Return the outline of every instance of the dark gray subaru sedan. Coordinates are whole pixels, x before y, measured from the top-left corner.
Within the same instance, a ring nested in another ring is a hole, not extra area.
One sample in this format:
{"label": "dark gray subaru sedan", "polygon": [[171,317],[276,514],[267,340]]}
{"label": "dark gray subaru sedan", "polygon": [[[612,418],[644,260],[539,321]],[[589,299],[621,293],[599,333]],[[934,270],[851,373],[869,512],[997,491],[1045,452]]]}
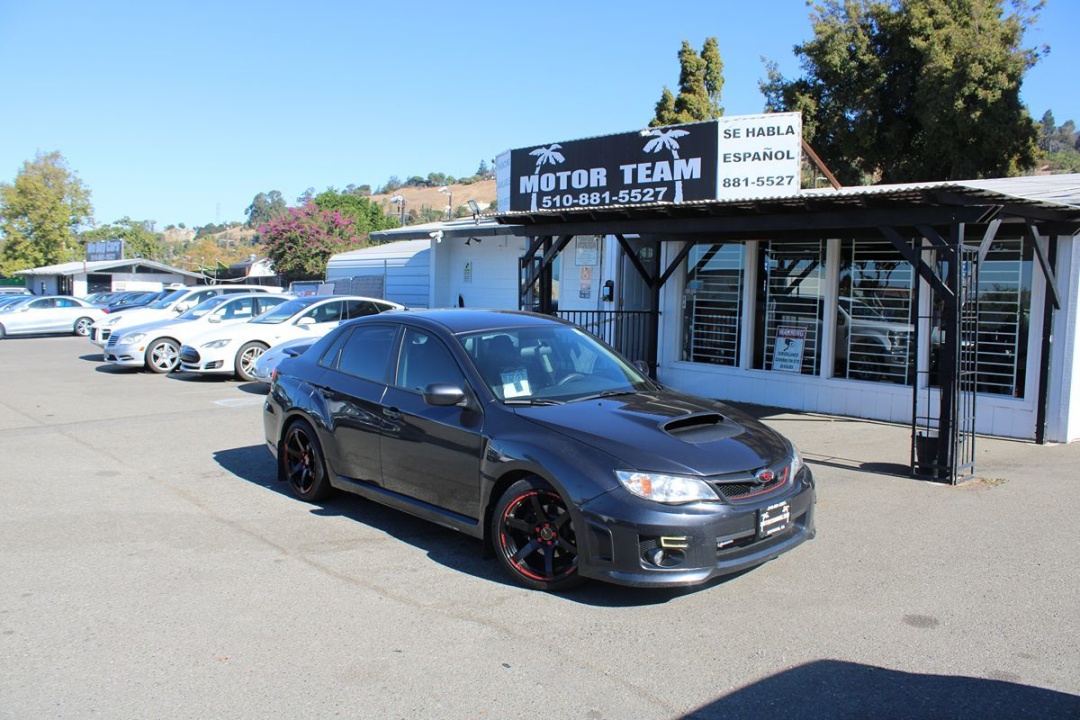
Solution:
{"label": "dark gray subaru sedan", "polygon": [[316,502],[335,490],[350,492],[481,539],[518,584],[542,590],[565,590],[587,577],[633,586],[686,586],[756,566],[814,537],[815,486],[812,474],[790,441],[753,418],[720,403],[662,388],[587,331],[553,317],[513,311],[449,309],[385,313],[344,323],[299,356],[284,360],[275,372],[263,413],[267,445],[277,459],[279,476],[299,499]]}

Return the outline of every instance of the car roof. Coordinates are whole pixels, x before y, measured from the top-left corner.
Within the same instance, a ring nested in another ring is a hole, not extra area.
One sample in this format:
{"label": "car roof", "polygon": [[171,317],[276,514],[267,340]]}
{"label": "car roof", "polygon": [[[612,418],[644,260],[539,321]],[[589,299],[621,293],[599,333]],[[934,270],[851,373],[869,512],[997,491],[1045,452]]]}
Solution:
{"label": "car roof", "polygon": [[392,319],[396,322],[429,327],[440,326],[453,334],[467,333],[501,328],[552,325],[565,325],[570,324],[557,317],[522,311],[514,310],[471,308],[440,308],[389,312],[348,321],[349,323]]}

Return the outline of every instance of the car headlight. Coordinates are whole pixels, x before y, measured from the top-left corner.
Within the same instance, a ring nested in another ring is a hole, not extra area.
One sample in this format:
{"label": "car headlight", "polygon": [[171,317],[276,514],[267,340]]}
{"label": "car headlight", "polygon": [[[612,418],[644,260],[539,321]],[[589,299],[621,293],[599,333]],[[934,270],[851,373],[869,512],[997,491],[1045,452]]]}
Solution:
{"label": "car headlight", "polygon": [[141,341],[146,337],[146,333],[140,332],[130,334],[125,334],[118,339],[117,344],[133,344]]}
{"label": "car headlight", "polygon": [[638,471],[617,470],[616,475],[625,488],[634,494],[645,499],[668,504],[679,504],[705,500],[717,500],[718,496],[709,485],[697,477]]}
{"label": "car headlight", "polygon": [[230,343],[232,339],[227,338],[223,339],[219,339],[211,341],[200,346],[207,349],[214,349],[224,347]]}
{"label": "car headlight", "polygon": [[790,476],[791,480],[794,480],[804,465],[804,461],[798,449],[792,446],[793,455],[790,467]]}

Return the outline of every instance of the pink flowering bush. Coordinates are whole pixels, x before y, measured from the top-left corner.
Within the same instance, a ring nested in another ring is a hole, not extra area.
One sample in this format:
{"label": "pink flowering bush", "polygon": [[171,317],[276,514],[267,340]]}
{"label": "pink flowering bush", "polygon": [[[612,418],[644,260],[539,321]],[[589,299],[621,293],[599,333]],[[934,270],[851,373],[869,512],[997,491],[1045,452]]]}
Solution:
{"label": "pink flowering bush", "polygon": [[328,259],[334,254],[363,247],[368,244],[366,233],[358,232],[353,219],[336,211],[322,211],[312,202],[301,207],[288,209],[288,214],[274,219],[259,228],[267,255],[273,262],[276,271],[288,281],[301,279],[320,278],[324,275]]}

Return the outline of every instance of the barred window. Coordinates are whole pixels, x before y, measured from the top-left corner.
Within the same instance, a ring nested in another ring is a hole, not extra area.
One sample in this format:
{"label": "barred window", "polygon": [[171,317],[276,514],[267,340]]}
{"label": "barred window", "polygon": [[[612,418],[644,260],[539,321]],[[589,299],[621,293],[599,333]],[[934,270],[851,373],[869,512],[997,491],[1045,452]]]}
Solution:
{"label": "barred window", "polygon": [[842,241],[841,250],[834,370],[835,377],[899,384],[912,384],[914,376],[913,334],[915,329],[913,302],[915,271],[890,242],[883,239],[850,238]]}
{"label": "barred window", "polygon": [[[978,270],[978,322],[975,340],[977,369],[976,390],[981,393],[1024,398],[1033,264],[1033,247],[1030,240],[1022,236],[996,239]],[[931,381],[934,386],[940,385],[937,367],[943,334],[939,330],[931,336]],[[939,328],[943,302],[935,296],[934,311],[934,327]],[[961,342],[971,342],[972,338],[963,338]]]}
{"label": "barred window", "polygon": [[825,243],[819,240],[799,242],[768,242],[761,245],[763,273],[759,302],[764,311],[757,313],[757,326],[755,335],[759,340],[755,351],[754,368],[805,374],[818,374],[820,370],[820,345],[825,293]]}
{"label": "barred window", "polygon": [[741,343],[740,329],[743,312],[743,292],[745,280],[745,249],[743,244],[696,245],[687,257],[683,323],[684,333],[682,360],[732,366],[738,366]]}

